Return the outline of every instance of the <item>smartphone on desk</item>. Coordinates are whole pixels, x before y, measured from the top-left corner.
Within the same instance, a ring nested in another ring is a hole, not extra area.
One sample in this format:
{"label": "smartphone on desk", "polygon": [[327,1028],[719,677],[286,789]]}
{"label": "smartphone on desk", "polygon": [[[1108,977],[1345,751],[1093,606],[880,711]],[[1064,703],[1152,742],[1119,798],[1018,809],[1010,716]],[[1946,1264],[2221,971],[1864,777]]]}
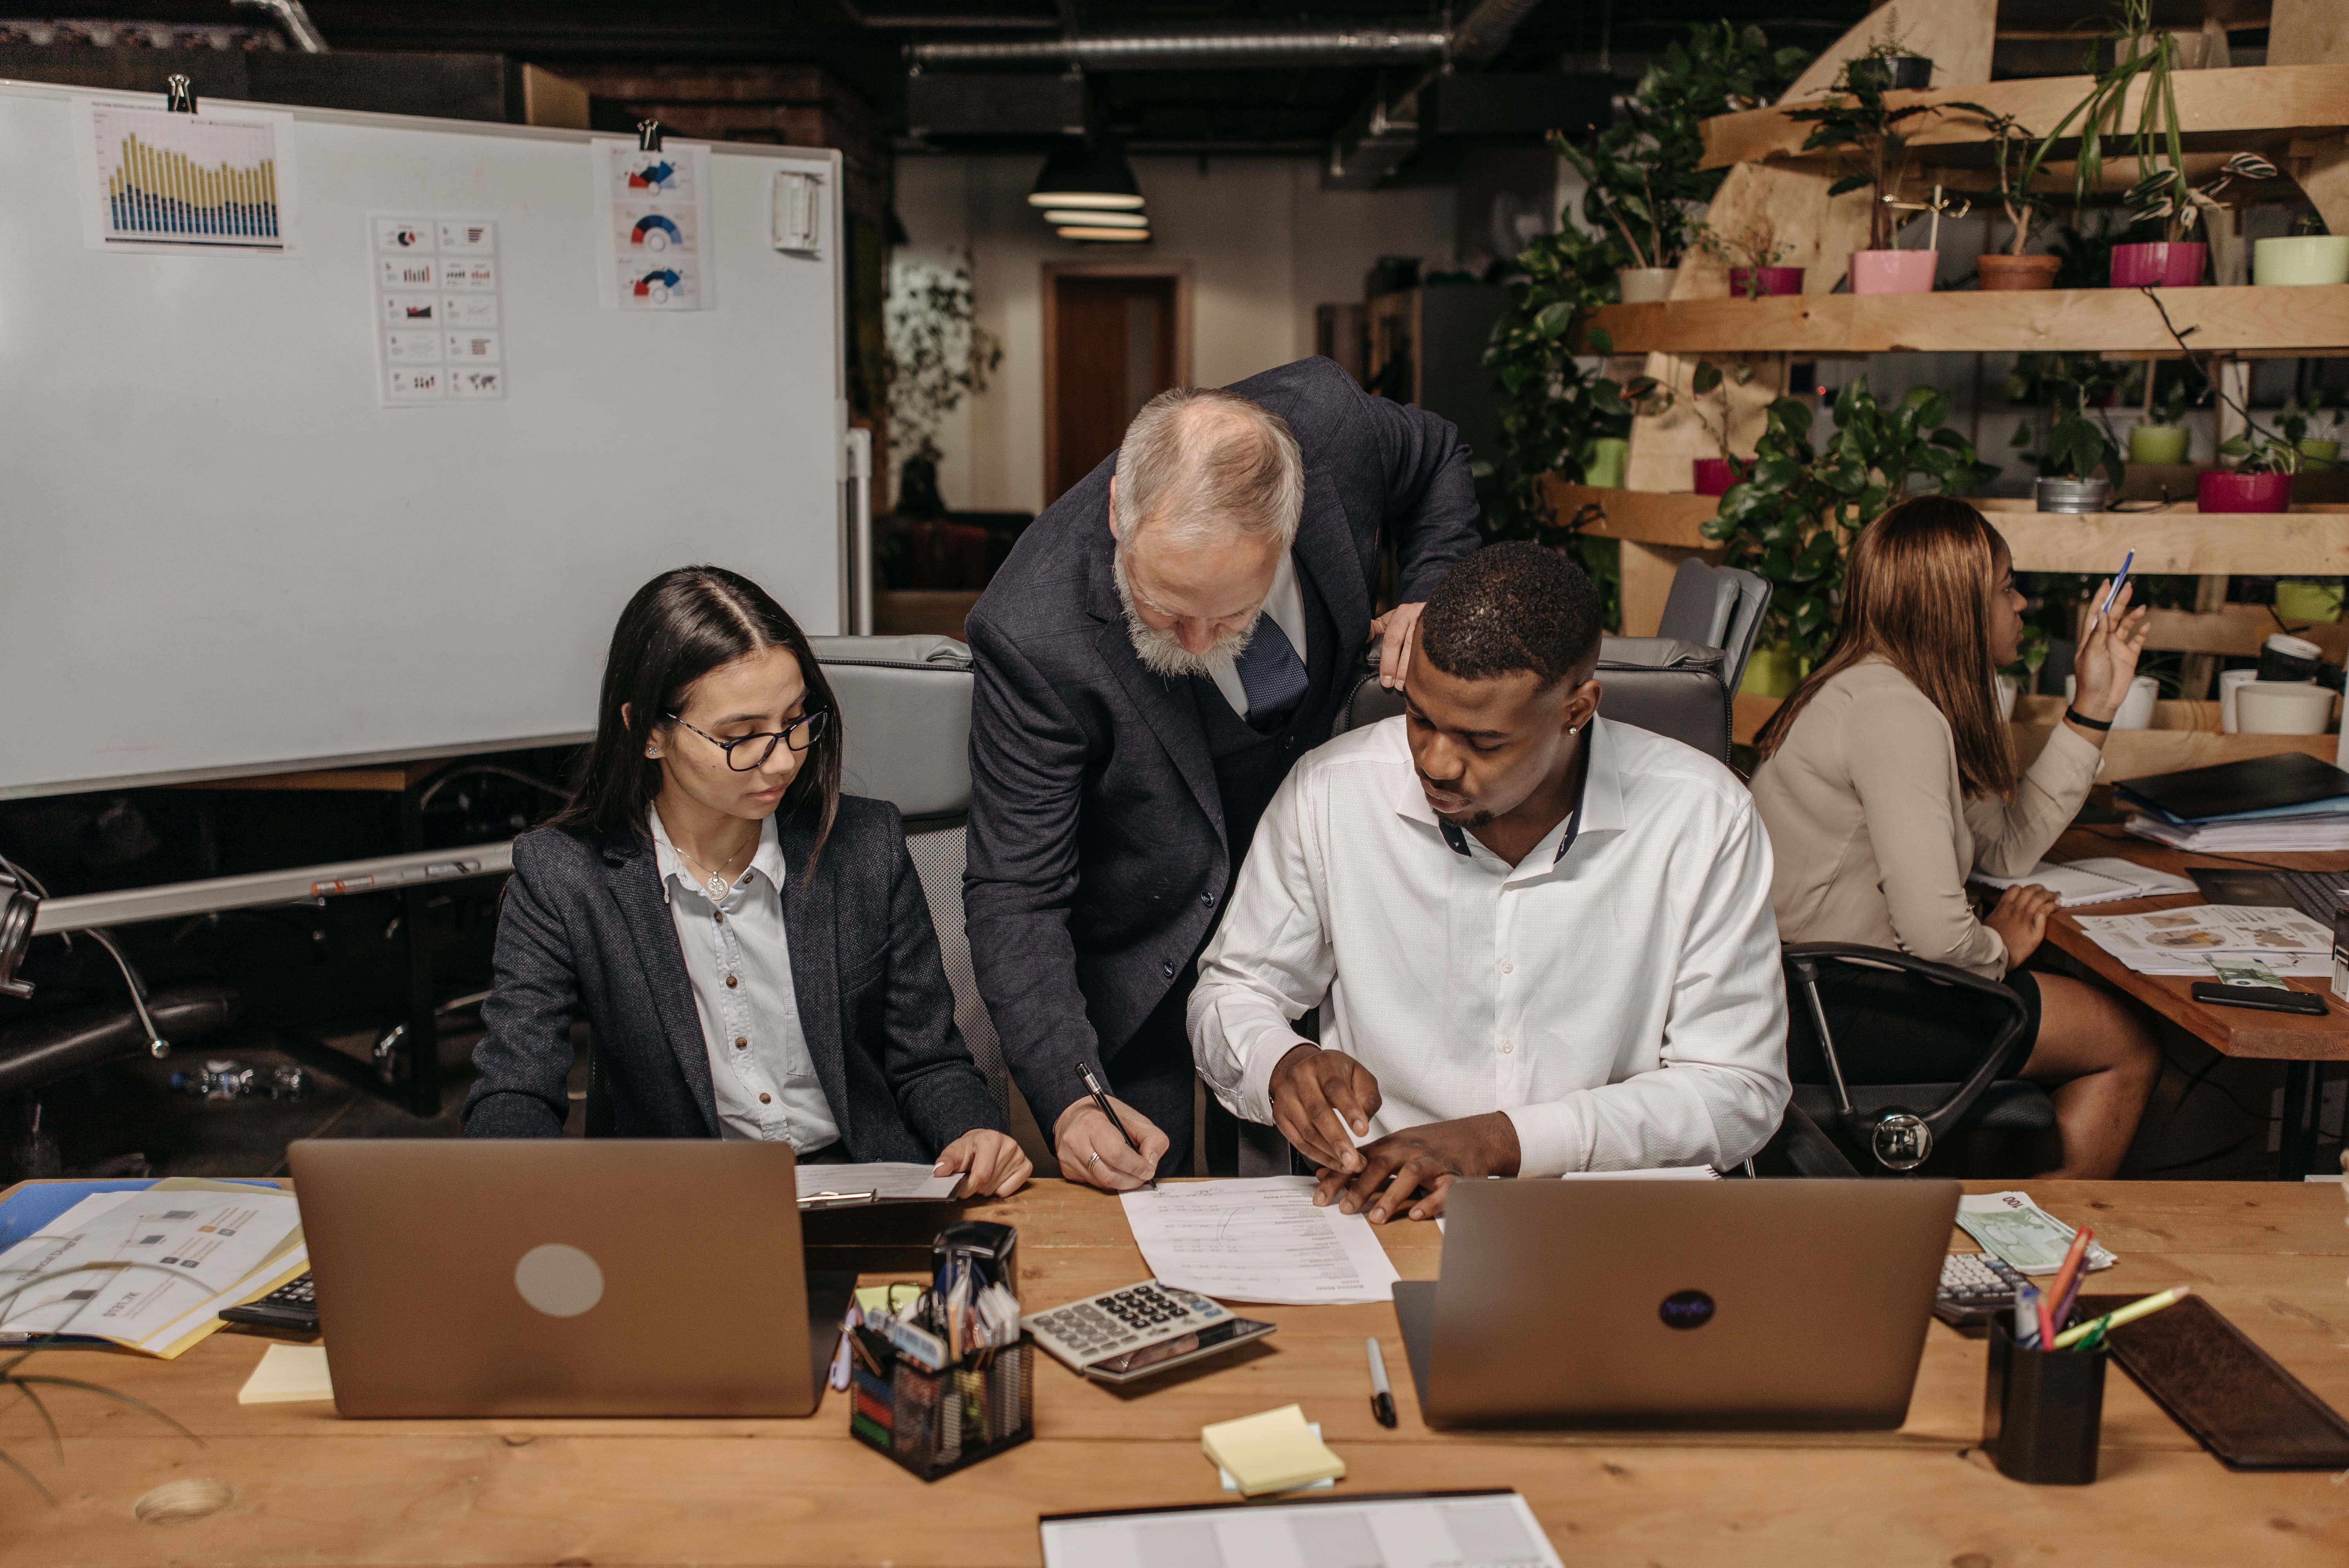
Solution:
{"label": "smartphone on desk", "polygon": [[2216,1005],[2241,1007],[2322,1017],[2330,1011],[2323,995],[2263,985],[2243,985],[2212,981],[2195,981],[2189,989],[2193,1001]]}

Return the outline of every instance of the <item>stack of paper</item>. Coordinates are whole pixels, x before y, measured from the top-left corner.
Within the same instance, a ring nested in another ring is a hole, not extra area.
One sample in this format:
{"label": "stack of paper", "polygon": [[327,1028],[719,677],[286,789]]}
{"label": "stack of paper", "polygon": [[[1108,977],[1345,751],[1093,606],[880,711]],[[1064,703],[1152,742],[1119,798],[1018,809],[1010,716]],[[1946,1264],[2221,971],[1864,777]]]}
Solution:
{"label": "stack of paper", "polygon": [[1250,1417],[1207,1426],[1202,1429],[1203,1447],[1208,1458],[1231,1477],[1241,1495],[1251,1496],[1296,1489],[1323,1480],[1342,1479],[1346,1472],[1345,1462],[1327,1448],[1304,1418],[1300,1406],[1295,1404]]}
{"label": "stack of paper", "polygon": [[2204,904],[2150,914],[2078,917],[2079,929],[2105,950],[2140,973],[2214,978],[2218,961],[2255,960],[2277,975],[2320,977],[2329,974],[2332,932],[2295,909]]}
{"label": "stack of paper", "polygon": [[[303,1272],[309,1265],[295,1196],[269,1186],[169,1178],[134,1189],[90,1192],[0,1252],[0,1340],[22,1342],[52,1336],[111,1343],[164,1358],[173,1358],[222,1326],[219,1310],[257,1298]],[[50,1190],[35,1187],[19,1197]]]}
{"label": "stack of paper", "polygon": [[2129,833],[2184,850],[2202,853],[2336,852],[2349,848],[2349,813],[2254,814],[2240,818],[2179,825],[2145,815],[2133,815],[2126,826]]}
{"label": "stack of paper", "polygon": [[2139,866],[2119,857],[2098,857],[2063,863],[2042,861],[2021,877],[2004,878],[1976,872],[1971,879],[2000,889],[2019,885],[2037,885],[2057,894],[2063,909],[2168,894],[2193,893],[2198,888],[2190,879]]}
{"label": "stack of paper", "polygon": [[1390,1301],[1398,1273],[1363,1215],[1313,1204],[1314,1179],[1307,1176],[1196,1181],[1133,1190],[1121,1195],[1132,1233],[1155,1279],[1166,1285],[1226,1301],[1310,1304]]}
{"label": "stack of paper", "polygon": [[2127,824],[2131,833],[2180,848],[2206,852],[2323,851],[2349,848],[2349,774],[2295,751],[2160,775],[2122,781],[2114,787],[2121,802],[2141,813]]}

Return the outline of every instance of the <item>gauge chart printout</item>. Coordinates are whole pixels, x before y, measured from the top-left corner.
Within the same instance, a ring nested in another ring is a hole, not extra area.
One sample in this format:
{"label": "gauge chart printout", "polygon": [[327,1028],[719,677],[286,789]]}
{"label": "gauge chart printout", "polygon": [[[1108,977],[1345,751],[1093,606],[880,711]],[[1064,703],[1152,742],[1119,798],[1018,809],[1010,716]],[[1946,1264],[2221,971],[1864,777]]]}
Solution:
{"label": "gauge chart printout", "polygon": [[590,149],[597,223],[597,262],[601,303],[605,308],[645,312],[695,311],[715,307],[709,237],[709,149],[705,145],[682,143],[647,151],[624,140],[598,140]]}
{"label": "gauge chart printout", "polygon": [[385,407],[502,400],[506,397],[507,361],[497,223],[481,214],[372,212],[367,214],[378,405]]}
{"label": "gauge chart printout", "polygon": [[1269,1303],[1332,1303],[1389,1301],[1398,1273],[1364,1216],[1313,1205],[1314,1179],[1309,1177],[1273,1177],[1164,1184],[1122,1194],[1123,1205],[1136,1243],[1159,1282],[1222,1300]]}
{"label": "gauge chart printout", "polygon": [[148,254],[236,253],[285,255],[298,251],[298,213],[291,115],[241,109],[179,114],[136,103],[76,98],[71,105],[85,242],[89,249]]}

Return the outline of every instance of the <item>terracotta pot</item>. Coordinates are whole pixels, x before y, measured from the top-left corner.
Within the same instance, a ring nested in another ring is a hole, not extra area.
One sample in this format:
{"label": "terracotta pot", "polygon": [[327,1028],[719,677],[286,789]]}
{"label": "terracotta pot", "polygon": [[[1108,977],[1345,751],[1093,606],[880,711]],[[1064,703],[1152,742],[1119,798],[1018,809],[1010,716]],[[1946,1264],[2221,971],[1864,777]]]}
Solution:
{"label": "terracotta pot", "polygon": [[1730,292],[1733,297],[1744,298],[1797,295],[1801,294],[1805,269],[1800,267],[1767,266],[1730,268],[1728,274]]}
{"label": "terracotta pot", "polygon": [[2210,470],[2198,476],[2198,507],[2204,514],[2284,513],[2289,509],[2292,476],[2284,473],[2247,473],[2224,470]]}
{"label": "terracotta pot", "polygon": [[2204,243],[2161,243],[2117,244],[2112,250],[2109,278],[2113,287],[2166,286],[2170,287],[2196,286],[2201,284],[2208,248]]}
{"label": "terracotta pot", "polygon": [[1693,492],[1700,496],[1720,496],[1746,475],[1751,464],[1716,458],[1693,460]]}
{"label": "terracotta pot", "polygon": [[1854,295],[1924,294],[1932,292],[1939,264],[1939,251],[1866,250],[1852,252],[1849,260],[1850,290]]}
{"label": "terracotta pot", "polygon": [[2062,258],[2044,254],[2015,255],[1985,254],[1978,259],[1978,275],[1982,291],[2038,291],[2051,288]]}
{"label": "terracotta pot", "polygon": [[1668,298],[1677,275],[1677,268],[1619,268],[1618,275],[1619,295],[1622,304],[1660,302]]}

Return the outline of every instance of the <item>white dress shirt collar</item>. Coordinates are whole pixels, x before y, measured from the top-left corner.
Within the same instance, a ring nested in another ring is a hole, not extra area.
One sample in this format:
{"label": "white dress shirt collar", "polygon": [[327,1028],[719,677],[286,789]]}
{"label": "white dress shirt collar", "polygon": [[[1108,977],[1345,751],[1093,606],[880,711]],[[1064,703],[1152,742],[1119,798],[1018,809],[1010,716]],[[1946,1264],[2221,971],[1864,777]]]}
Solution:
{"label": "white dress shirt collar", "polygon": [[[1513,867],[1508,881],[1548,874],[1563,861],[1573,845],[1587,836],[1621,832],[1626,824],[1618,746],[1603,721],[1595,714],[1583,730],[1582,742],[1588,756],[1582,792],[1576,806]],[[1472,835],[1441,819],[1427,803],[1414,766],[1402,776],[1395,796],[1397,814],[1437,831],[1456,854],[1496,856]]]}
{"label": "white dress shirt collar", "polygon": [[[669,902],[672,884],[680,884],[706,898],[709,896],[704,878],[694,874],[670,839],[657,806],[648,808],[647,816],[653,842],[657,871],[665,902]],[[786,874],[786,867],[774,818],[771,815],[761,823],[759,848],[735,881],[757,872],[771,887],[780,891]]]}

